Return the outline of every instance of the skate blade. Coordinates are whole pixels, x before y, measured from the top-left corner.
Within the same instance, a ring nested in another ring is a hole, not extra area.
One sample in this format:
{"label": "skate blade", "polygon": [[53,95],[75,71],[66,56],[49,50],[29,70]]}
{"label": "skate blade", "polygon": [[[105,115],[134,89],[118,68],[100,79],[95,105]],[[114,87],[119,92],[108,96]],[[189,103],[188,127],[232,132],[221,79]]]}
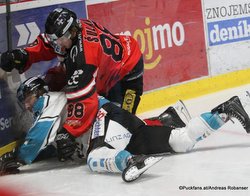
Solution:
{"label": "skate blade", "polygon": [[175,109],[177,113],[186,125],[187,123],[188,125],[188,123],[191,119],[192,117],[189,112],[187,108],[183,102],[182,100],[178,100],[175,105],[172,106],[175,108]]}
{"label": "skate blade", "polygon": [[134,166],[123,172],[122,177],[125,182],[131,182],[136,180],[137,179],[147,170],[158,162],[164,158],[162,157],[147,157],[149,158],[145,159],[144,164],[145,162],[145,167],[144,167],[140,169],[139,169],[135,166]]}

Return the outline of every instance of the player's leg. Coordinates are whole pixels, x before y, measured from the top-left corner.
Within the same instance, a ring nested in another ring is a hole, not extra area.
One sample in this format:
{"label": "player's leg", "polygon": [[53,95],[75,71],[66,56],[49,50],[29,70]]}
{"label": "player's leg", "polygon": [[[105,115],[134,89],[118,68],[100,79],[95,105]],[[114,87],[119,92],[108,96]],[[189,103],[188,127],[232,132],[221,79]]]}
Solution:
{"label": "player's leg", "polygon": [[127,159],[132,155],[129,152],[124,150],[130,140],[133,131],[136,131],[138,127],[144,125],[143,121],[133,115],[127,111],[123,110],[119,107],[111,103],[105,103],[102,107],[98,112],[97,117],[92,129],[91,141],[90,144],[88,158],[88,164],[91,170],[101,172],[105,171],[110,172],[121,172],[126,165]]}
{"label": "player's leg", "polygon": [[102,146],[92,150],[89,154],[88,156],[87,163],[91,171],[98,172],[108,172],[119,173],[123,171],[126,168],[128,160],[132,157],[132,154],[125,150],[120,150],[114,149],[107,145],[108,146],[104,145]]}
{"label": "player's leg", "polygon": [[127,150],[133,154],[137,155],[142,154],[148,155],[165,153],[170,152],[172,152],[172,149],[168,141],[173,128],[166,126],[153,126],[145,125],[140,127],[139,127],[136,133],[132,135],[131,139],[129,143],[126,148],[126,150]]}
{"label": "player's leg", "polygon": [[168,126],[174,128],[178,128],[185,127],[188,122],[190,121],[191,117],[191,116],[182,100],[179,100],[173,105],[169,107],[162,113],[158,116],[147,119],[144,119],[147,125],[157,125]]}
{"label": "player's leg", "polygon": [[[160,160],[160,158],[154,158],[150,156],[138,155],[132,155],[132,153],[125,149],[130,141],[131,135],[138,131],[138,127],[146,126],[140,119],[126,111],[118,107],[111,103],[107,103],[99,110],[96,121],[93,126],[93,128],[87,161],[89,167],[92,171],[99,172],[124,172],[123,179],[127,182],[132,181],[136,179],[150,167]],[[133,130],[131,132],[128,130]]]}
{"label": "player's leg", "polygon": [[109,147],[105,146],[101,147],[100,147],[93,150],[89,153],[87,163],[91,171],[98,172],[104,172],[121,173],[122,171],[122,177],[125,182],[130,182],[135,180],[139,178],[144,172],[163,158],[164,157],[158,157],[143,155],[133,155],[129,152],[125,150],[121,150],[113,149]]}
{"label": "player's leg", "polygon": [[169,140],[170,145],[175,152],[186,152],[192,150],[193,146],[199,141],[209,136],[209,135],[217,130],[226,123],[229,119],[234,117],[240,121],[242,125],[247,132],[249,129],[249,124],[250,120],[239,99],[237,96],[236,96],[223,103],[214,108],[211,112],[203,113],[198,117],[192,118],[185,128],[178,129],[174,129],[171,133]]}
{"label": "player's leg", "polygon": [[212,133],[214,132],[224,124],[224,121],[220,118],[218,114],[213,114],[209,112],[201,115],[197,117],[192,118],[189,122],[186,127],[180,128],[175,129],[171,131],[170,137],[169,139],[169,143],[174,152],[186,152],[191,151],[196,143],[201,140],[207,137]]}
{"label": "player's leg", "polygon": [[141,98],[141,96],[143,92],[143,77],[144,67],[143,58],[141,57],[137,64],[129,74],[127,74],[121,82],[122,102],[122,108],[130,112],[130,113],[135,114]]}
{"label": "player's leg", "polygon": [[107,95],[103,95],[103,96],[116,105],[130,112],[131,113],[135,114],[141,98],[140,98],[143,92],[143,68],[144,70],[143,58],[141,58],[136,65],[121,81],[117,82],[115,86],[111,88]]}
{"label": "player's leg", "polygon": [[122,81],[122,93],[123,97],[122,108],[128,111],[133,114],[135,114],[138,106],[140,102],[142,93],[143,93],[143,76],[140,76],[139,78],[129,81]]}

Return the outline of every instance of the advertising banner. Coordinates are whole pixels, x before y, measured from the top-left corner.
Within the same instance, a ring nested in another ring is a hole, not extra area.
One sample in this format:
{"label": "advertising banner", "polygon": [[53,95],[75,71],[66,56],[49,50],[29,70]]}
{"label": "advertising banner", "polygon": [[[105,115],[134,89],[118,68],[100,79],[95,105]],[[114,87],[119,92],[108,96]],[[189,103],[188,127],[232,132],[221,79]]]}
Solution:
{"label": "advertising banner", "polygon": [[0,32],[0,53],[7,50],[7,28],[6,15],[6,11],[5,9],[1,9],[3,10],[1,14],[0,12],[0,27],[1,25]]}
{"label": "advertising banner", "polygon": [[213,76],[229,72],[250,68],[249,43],[250,45],[250,4],[249,0],[225,0],[215,1],[205,0],[204,3],[205,18],[206,22],[208,49],[209,59],[210,63],[211,75]]}
{"label": "advertising banner", "polygon": [[[13,126],[13,120],[15,109],[14,105],[13,100],[10,99],[10,92],[7,84],[5,80],[1,79],[0,80],[0,148],[5,145],[13,141],[14,141],[14,137],[12,128]],[[9,133],[11,132],[12,134]]]}
{"label": "advertising banner", "polygon": [[175,84],[208,75],[208,71],[205,44],[201,0],[188,1],[184,0],[157,0],[153,1],[149,0],[136,0],[132,1],[121,0],[113,2],[87,5],[88,15],[89,18],[103,25],[113,33],[132,35],[139,43],[144,56],[145,67],[144,82],[144,91],[147,91]]}

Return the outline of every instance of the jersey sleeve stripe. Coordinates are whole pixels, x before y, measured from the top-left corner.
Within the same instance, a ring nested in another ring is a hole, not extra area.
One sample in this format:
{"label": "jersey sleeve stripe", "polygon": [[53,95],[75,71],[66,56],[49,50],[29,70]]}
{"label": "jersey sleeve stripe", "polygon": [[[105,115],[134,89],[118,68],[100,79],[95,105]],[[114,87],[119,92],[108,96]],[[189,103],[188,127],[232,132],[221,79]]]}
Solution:
{"label": "jersey sleeve stripe", "polygon": [[84,88],[79,90],[79,91],[72,93],[66,93],[67,100],[68,99],[74,99],[79,97],[84,96],[89,93],[94,86],[95,84],[95,79],[94,77],[87,87]]}
{"label": "jersey sleeve stripe", "polygon": [[85,87],[75,92],[66,92],[66,95],[67,99],[70,99],[68,100],[77,98],[87,95],[90,91],[91,93],[91,91],[95,85],[96,84],[95,79],[97,75],[97,70],[96,70],[90,83]]}

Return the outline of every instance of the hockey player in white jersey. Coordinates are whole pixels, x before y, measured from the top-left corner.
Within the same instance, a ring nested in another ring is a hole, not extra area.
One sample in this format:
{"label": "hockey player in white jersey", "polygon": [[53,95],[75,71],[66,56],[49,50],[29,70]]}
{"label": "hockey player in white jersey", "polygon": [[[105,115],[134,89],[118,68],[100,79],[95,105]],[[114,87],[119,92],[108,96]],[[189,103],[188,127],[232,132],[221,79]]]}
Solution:
{"label": "hockey player in white jersey", "polygon": [[[0,164],[1,167],[0,170],[2,174],[7,173],[17,173],[18,171],[19,163],[24,164],[29,164],[33,162],[37,157],[39,153],[54,143],[57,132],[61,128],[62,124],[65,120],[66,116],[66,98],[63,92],[48,92],[47,87],[42,79],[37,77],[32,77],[23,82],[20,86],[17,91],[17,97],[20,103],[28,110],[33,113],[34,121],[33,125],[28,131],[23,143],[18,149],[19,150],[14,149],[13,152],[6,153],[1,159],[7,159],[4,164]],[[14,158],[19,161],[13,162],[10,161]]]}
{"label": "hockey player in white jersey", "polygon": [[[130,182],[135,180],[150,167],[159,161],[163,157],[158,157],[163,153],[182,153],[191,151],[196,143],[204,139],[224,125],[230,119],[234,118],[238,119],[246,131],[250,133],[250,120],[248,115],[244,109],[238,96],[235,96],[216,107],[210,112],[203,113],[197,117],[191,118],[183,103],[179,102],[176,107],[169,107],[165,112],[152,120],[160,120],[164,126],[155,125],[147,120],[151,125],[145,123],[135,116],[128,113],[111,104],[107,103],[101,106],[94,124],[91,139],[88,157],[88,165],[92,171],[101,172],[122,172],[123,181]],[[249,97],[243,100],[246,105],[250,105],[245,100],[249,100]]]}
{"label": "hockey player in white jersey", "polygon": [[[191,118],[183,103],[179,102],[175,107],[170,107],[157,117],[143,121],[134,115],[116,106],[105,99],[99,98],[99,110],[92,128],[88,133],[91,133],[89,146],[86,154],[87,158],[87,163],[92,172],[118,172],[122,173],[123,181],[130,182],[135,180],[150,167],[160,160],[162,153],[185,152],[191,151],[195,144],[217,130],[222,126],[231,118],[236,117],[241,123],[248,133],[250,130],[250,120],[239,98],[236,96],[216,107],[210,112],[204,113],[195,118]],[[51,133],[49,137],[43,137],[43,141],[39,149],[42,149],[48,141],[55,139],[57,143],[57,147],[62,154],[59,153],[61,160],[66,160],[70,158],[74,149],[74,138],[60,129],[58,135]],[[12,166],[13,162],[7,162],[12,160],[7,156],[0,159],[0,171],[5,172],[10,168],[6,162]],[[38,100],[46,95],[51,93],[46,92],[41,96],[35,96]],[[20,158],[22,154],[22,146],[18,152]],[[59,107],[59,101],[55,106],[55,108]],[[27,153],[28,161],[32,161]],[[248,105],[247,101],[244,101],[244,104]],[[64,139],[70,137],[69,141]],[[29,97],[24,96],[25,100]],[[57,118],[61,115],[58,113]],[[32,108],[36,108],[34,104]]]}

